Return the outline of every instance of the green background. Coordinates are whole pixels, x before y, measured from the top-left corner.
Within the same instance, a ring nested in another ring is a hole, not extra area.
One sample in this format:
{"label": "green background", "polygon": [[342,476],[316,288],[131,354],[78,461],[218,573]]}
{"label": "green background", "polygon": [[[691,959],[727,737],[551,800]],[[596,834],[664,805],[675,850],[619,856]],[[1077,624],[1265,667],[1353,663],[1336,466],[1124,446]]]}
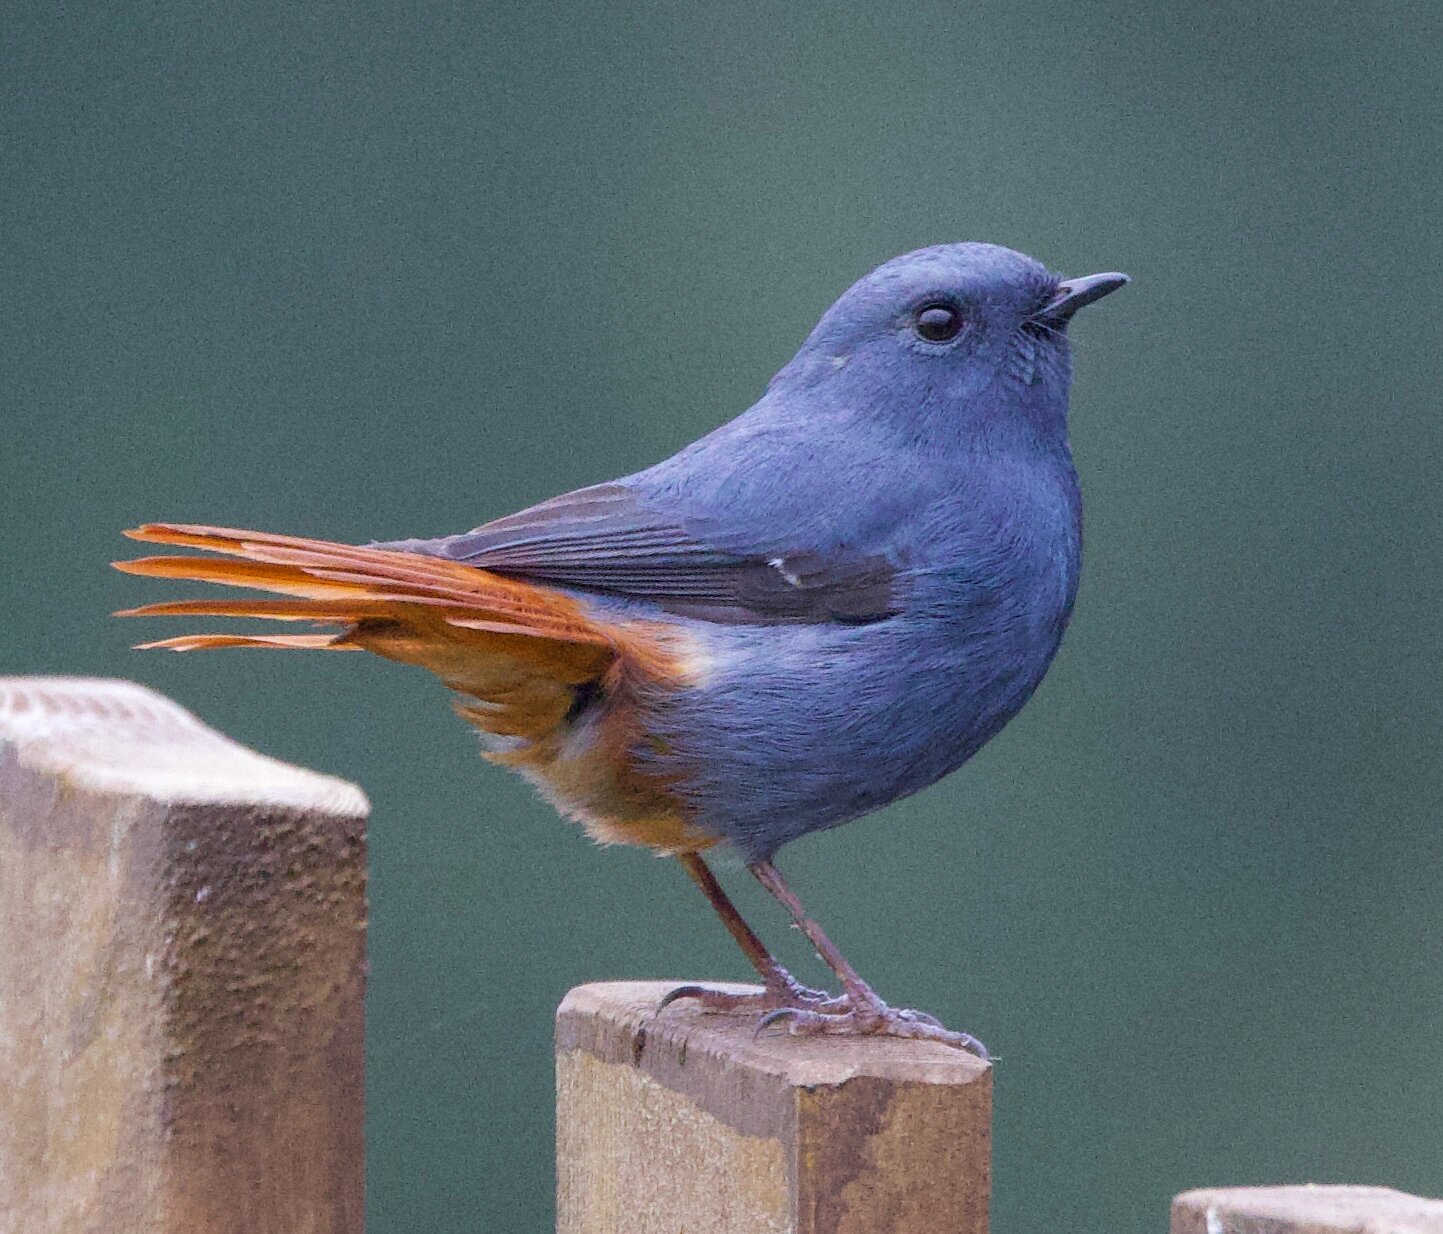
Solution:
{"label": "green background", "polygon": [[[1443,1193],[1443,900],[1439,290],[1439,7],[1425,4],[743,5],[199,4],[4,5],[0,313],[3,670],[124,675],[152,683],[255,748],[358,780],[374,798],[368,1176],[372,1231],[542,1231],[551,1214],[551,1009],[570,984],[601,978],[745,976],[744,964],[677,869],[634,850],[596,850],[502,771],[482,765],[441,690],[418,673],[349,657],[140,656],[108,611],[159,592],[106,570],[122,527],[147,518],[193,519],[356,539],[443,533],[650,463],[747,406],[836,294],[879,260],[927,242],[987,238],[1032,252],[1062,272],[1127,269],[1135,284],[1078,321],[1073,433],[1087,500],[1087,565],[1073,631],[1034,703],[968,769],[909,802],[783,853],[782,866],[857,965],[893,1000],[931,1008],[997,1052],[995,1230],[1162,1231],[1171,1193],[1203,1184],[1354,1179]],[[805,977],[822,975],[735,865],[722,874]]]}

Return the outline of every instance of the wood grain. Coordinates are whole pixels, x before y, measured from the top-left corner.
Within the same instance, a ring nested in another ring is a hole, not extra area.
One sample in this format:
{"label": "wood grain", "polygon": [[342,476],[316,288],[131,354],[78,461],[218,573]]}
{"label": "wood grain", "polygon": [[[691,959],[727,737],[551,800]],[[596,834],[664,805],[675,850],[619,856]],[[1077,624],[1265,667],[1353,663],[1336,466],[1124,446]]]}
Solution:
{"label": "wood grain", "polygon": [[1198,1190],[1180,1194],[1172,1204],[1171,1234],[1443,1234],[1443,1201],[1424,1199],[1384,1187],[1302,1185]]}
{"label": "wood grain", "polygon": [[0,1011],[0,1229],[3,1234],[354,1234],[362,1229],[362,1013],[365,907],[365,797],[351,785],[262,757],[228,740],[161,696],[130,683],[57,678],[0,679]]}
{"label": "wood grain", "polygon": [[892,1231],[986,1232],[990,1186],[991,1070],[971,1056],[933,1043],[873,1039],[799,1038],[778,1031],[752,1039],[753,1017],[710,1015],[683,1001],[658,1014],[654,1008],[676,982],[590,984],[569,992],[557,1015],[558,1157],[558,1234],[885,1234]]}

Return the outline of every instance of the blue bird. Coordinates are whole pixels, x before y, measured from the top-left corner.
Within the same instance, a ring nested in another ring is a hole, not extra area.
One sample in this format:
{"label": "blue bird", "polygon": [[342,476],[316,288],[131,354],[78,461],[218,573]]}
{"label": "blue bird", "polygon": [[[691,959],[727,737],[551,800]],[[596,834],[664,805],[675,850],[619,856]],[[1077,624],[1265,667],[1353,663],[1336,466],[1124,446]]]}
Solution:
{"label": "blue bird", "polygon": [[[150,524],[126,534],[143,541],[211,550],[219,557],[164,556],[116,564],[131,573],[214,582],[279,593],[284,599],[184,601],[149,605],[125,615],[250,616],[340,626],[339,631],[293,635],[195,635],[146,644],[180,650],[227,646],[360,649],[431,670],[459,695],[458,712],[484,734],[489,757],[520,772],[599,841],[639,844],[679,858],[763,979],[763,992],[741,995],[691,986],[672,992],[720,1011],[754,1010],[798,1033],[871,1033],[937,1040],[986,1054],[974,1037],[883,1002],[806,913],[772,862],[787,841],[855,819],[932,783],[964,763],[1026,703],[1055,655],[1072,611],[1081,562],[1081,500],[1068,440],[1069,322],[1076,311],[1128,282],[1120,273],[1061,280],[1032,258],[992,244],[962,243],[921,249],[885,263],[844,292],[750,410],[661,463],[616,481],[577,490],[459,535],[362,546],[194,525]],[[772,956],[717,883],[701,854],[731,844],[808,937],[843,986],[836,997],[800,985]]]}

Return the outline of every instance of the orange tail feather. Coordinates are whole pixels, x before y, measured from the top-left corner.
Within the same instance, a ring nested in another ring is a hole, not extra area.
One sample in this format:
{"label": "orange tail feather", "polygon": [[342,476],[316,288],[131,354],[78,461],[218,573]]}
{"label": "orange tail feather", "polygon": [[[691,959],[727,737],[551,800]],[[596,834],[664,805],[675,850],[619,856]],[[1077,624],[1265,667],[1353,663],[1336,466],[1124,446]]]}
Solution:
{"label": "orange tail feather", "polygon": [[[634,766],[630,752],[644,737],[636,686],[675,687],[693,678],[691,651],[676,630],[649,622],[611,620],[569,595],[472,566],[417,554],[266,533],[182,524],[147,524],[125,534],[141,542],[193,549],[219,556],[151,556],[114,564],[125,573],[267,591],[284,599],[217,598],[153,603],[122,611],[121,616],[250,618],[338,627],[329,632],[298,634],[211,633],[165,638],[142,646],[180,651],[238,647],[366,651],[429,669],[465,698],[456,705],[462,717],[494,738],[492,756],[535,779],[561,808],[580,818],[598,838],[646,844],[664,851],[696,851],[716,841],[693,826],[671,787]],[[577,744],[567,738],[576,704],[589,698],[603,699],[588,741]]]}
{"label": "orange tail feather", "polygon": [[115,563],[118,570],[144,576],[197,581],[266,591],[293,598],[171,601],[124,610],[122,616],[211,616],[311,622],[344,627],[336,634],[287,636],[224,634],[191,635],[144,644],[176,650],[246,647],[364,649],[432,669],[454,688],[486,701],[514,686],[519,675],[538,678],[552,687],[548,714],[564,701],[559,692],[602,676],[634,640],[618,627],[592,617],[578,601],[557,592],[459,563],[419,555],[267,533],[182,524],[148,524],[125,533],[132,539],[225,554],[220,558],[189,556],[149,557]]}

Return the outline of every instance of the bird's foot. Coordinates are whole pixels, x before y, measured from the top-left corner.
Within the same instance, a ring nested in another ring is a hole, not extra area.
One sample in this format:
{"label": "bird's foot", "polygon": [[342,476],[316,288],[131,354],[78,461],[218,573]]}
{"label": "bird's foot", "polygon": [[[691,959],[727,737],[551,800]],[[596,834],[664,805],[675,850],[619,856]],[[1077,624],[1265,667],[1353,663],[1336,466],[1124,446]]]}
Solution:
{"label": "bird's foot", "polygon": [[874,994],[867,998],[834,1000],[846,1004],[845,1009],[821,1015],[811,1008],[784,1006],[770,1011],[761,1018],[755,1031],[758,1035],[773,1024],[783,1024],[792,1035],[873,1035],[933,1041],[970,1052],[987,1062],[990,1057],[985,1046],[970,1034],[948,1030],[934,1017],[924,1012],[890,1007]]}
{"label": "bird's foot", "polygon": [[684,985],[670,991],[659,1003],[658,1012],[681,998],[695,1001],[706,1011],[731,1014],[761,1014],[765,1016],[794,1013],[812,1015],[825,1019],[846,1013],[851,1009],[850,1000],[802,985],[788,974],[784,973],[769,981],[763,990],[743,993],[719,990],[699,985]]}

